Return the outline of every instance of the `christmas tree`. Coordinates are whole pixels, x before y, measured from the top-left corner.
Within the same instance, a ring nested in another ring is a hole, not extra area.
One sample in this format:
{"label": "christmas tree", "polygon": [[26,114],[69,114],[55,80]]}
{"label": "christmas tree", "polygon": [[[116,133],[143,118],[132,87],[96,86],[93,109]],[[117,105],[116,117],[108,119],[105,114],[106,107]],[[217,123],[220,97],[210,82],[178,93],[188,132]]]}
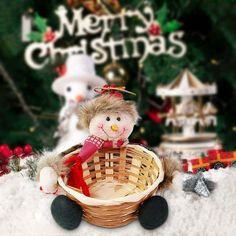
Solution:
{"label": "christmas tree", "polygon": [[[236,34],[234,24],[236,18],[235,14],[236,8],[235,1],[219,1],[209,2],[197,0],[189,1],[179,0],[175,1],[155,0],[143,1],[134,0],[128,1],[101,1],[95,6],[86,4],[94,1],[75,1],[51,0],[47,1],[35,0],[15,1],[10,3],[5,0],[1,0],[0,5],[1,10],[0,19],[0,53],[1,57],[0,72],[1,85],[0,90],[1,97],[0,102],[1,107],[0,132],[0,143],[7,143],[11,145],[22,145],[29,142],[34,148],[53,147],[56,143],[52,137],[57,125],[57,114],[62,102],[51,90],[52,79],[57,77],[55,69],[60,60],[39,70],[34,70],[25,63],[24,55],[27,43],[22,42],[21,36],[22,24],[21,19],[23,15],[32,15],[35,20],[38,15],[38,20],[46,18],[47,24],[54,28],[58,27],[58,20],[55,14],[55,9],[60,5],[66,6],[70,11],[72,7],[84,7],[84,15],[93,13],[97,15],[113,13],[137,9],[143,9],[145,5],[150,5],[161,25],[152,25],[149,34],[167,33],[179,28],[185,32],[183,40],[187,46],[187,53],[181,58],[176,58],[165,55],[155,56],[150,54],[141,65],[136,58],[127,60],[123,59],[116,61],[126,69],[122,79],[130,78],[126,84],[127,89],[138,94],[138,96],[129,98],[137,101],[139,112],[142,118],[133,135],[132,139],[146,142],[152,146],[159,145],[161,134],[168,132],[161,116],[169,106],[168,102],[156,96],[156,87],[160,84],[166,84],[173,80],[184,68],[188,68],[203,82],[216,82],[218,89],[218,94],[211,98],[211,102],[218,108],[218,124],[216,129],[225,149],[235,149],[236,127],[235,119],[236,111],[235,105],[236,101],[236,84],[234,70],[234,66],[236,58]],[[72,37],[63,37],[62,45],[67,46],[75,43]],[[102,75],[103,69],[114,59],[110,58],[108,62],[97,66],[98,74]],[[114,37],[119,37],[119,28],[115,24],[112,33]],[[129,33],[134,32],[134,20],[129,22]],[[42,36],[38,34],[31,35],[31,39],[37,40]],[[50,40],[53,35],[48,31],[46,37]],[[39,22],[39,26],[44,24]],[[38,30],[36,26],[34,32]]]}

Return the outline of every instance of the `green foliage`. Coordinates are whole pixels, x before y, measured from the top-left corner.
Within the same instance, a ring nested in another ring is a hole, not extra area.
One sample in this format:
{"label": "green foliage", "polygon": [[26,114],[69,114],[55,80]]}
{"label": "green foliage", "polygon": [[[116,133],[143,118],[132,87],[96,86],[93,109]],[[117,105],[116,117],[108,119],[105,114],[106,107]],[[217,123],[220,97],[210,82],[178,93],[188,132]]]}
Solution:
{"label": "green foliage", "polygon": [[165,24],[164,24],[162,28],[164,33],[168,33],[173,32],[177,30],[181,27],[181,23],[177,22],[179,21],[173,20],[169,22],[168,22]]}
{"label": "green foliage", "polygon": [[168,13],[169,11],[168,12],[167,4],[163,4],[163,6],[157,11],[156,15],[158,22],[162,25],[166,22]]}
{"label": "green foliage", "polygon": [[38,31],[32,31],[28,36],[31,41],[36,42],[40,42],[42,41],[44,32],[46,32],[47,26],[47,20],[46,20],[40,16],[39,16],[37,12],[35,16],[33,23],[34,21],[34,24]]}
{"label": "green foliage", "polygon": [[43,33],[44,32],[46,31],[47,25],[47,20],[46,20],[40,16],[39,16],[37,12],[34,20],[34,23],[36,27],[37,27],[39,31]]}
{"label": "green foliage", "polygon": [[37,42],[41,42],[42,40],[42,33],[40,32],[31,32],[28,36],[28,38],[32,41]]}
{"label": "green foliage", "polygon": [[167,21],[167,17],[169,13],[169,10],[166,3],[156,12],[156,17],[158,22],[160,23],[163,33],[169,33],[177,30],[181,27],[181,23],[176,20]]}

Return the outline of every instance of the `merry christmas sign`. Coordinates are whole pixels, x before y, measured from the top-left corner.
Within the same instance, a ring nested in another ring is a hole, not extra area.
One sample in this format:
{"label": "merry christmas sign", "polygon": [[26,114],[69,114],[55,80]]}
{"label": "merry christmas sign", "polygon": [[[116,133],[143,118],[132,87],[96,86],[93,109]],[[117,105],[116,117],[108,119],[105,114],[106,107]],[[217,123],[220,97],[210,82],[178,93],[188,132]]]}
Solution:
{"label": "merry christmas sign", "polygon": [[[148,55],[153,55],[158,56],[166,54],[172,57],[179,58],[185,55],[187,49],[182,39],[184,35],[183,31],[170,32],[169,34],[162,34],[162,29],[158,27],[158,22],[156,22],[152,8],[148,5],[141,10],[130,10],[118,14],[114,14],[98,16],[93,14],[85,15],[82,8],[72,10],[72,17],[69,17],[68,10],[63,6],[59,6],[55,13],[58,17],[59,22],[59,26],[57,30],[49,31],[45,39],[38,42],[33,42],[28,45],[25,51],[25,59],[28,65],[34,69],[41,69],[52,61],[58,56],[63,56],[77,53],[86,54],[90,54],[97,64],[102,64],[106,62],[110,59],[114,60],[134,58],[138,58],[140,63],[144,62]],[[60,46],[60,41],[66,36],[77,38],[76,45],[64,46]],[[112,32],[114,25],[118,25],[120,37],[112,37]],[[136,23],[132,27],[132,36],[130,36],[131,29],[129,27],[130,20]],[[154,21],[156,25],[153,25]]]}

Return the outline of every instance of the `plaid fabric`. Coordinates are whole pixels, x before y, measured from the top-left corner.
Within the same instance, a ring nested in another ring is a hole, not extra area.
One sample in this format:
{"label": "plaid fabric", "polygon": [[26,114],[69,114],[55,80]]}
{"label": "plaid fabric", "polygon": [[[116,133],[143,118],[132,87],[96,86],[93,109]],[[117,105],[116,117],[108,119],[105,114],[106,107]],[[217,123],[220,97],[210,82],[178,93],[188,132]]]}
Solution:
{"label": "plaid fabric", "polygon": [[82,163],[91,157],[97,150],[101,148],[104,142],[105,141],[97,137],[92,135],[93,136],[90,136],[86,139],[82,148],[80,151],[79,156],[81,159],[81,161]]}
{"label": "plaid fabric", "polygon": [[97,151],[102,147],[107,148],[115,148],[120,147],[124,144],[124,140],[119,140],[114,142],[110,140],[107,140],[105,141],[93,135],[91,136],[90,136],[86,139],[82,148],[80,151],[79,156],[81,159],[82,164],[84,162],[88,159]]}
{"label": "plaid fabric", "polygon": [[93,135],[91,136],[90,136],[87,138],[85,142],[87,142],[93,144],[99,149],[101,148],[104,142],[105,141]]}

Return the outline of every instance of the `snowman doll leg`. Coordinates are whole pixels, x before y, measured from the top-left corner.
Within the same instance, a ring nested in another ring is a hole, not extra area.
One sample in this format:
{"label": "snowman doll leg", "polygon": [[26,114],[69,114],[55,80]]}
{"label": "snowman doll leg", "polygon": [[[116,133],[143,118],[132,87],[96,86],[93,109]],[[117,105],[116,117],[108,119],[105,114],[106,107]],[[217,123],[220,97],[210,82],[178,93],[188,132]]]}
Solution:
{"label": "snowman doll leg", "polygon": [[168,216],[168,206],[167,202],[163,197],[159,196],[151,196],[153,197],[149,198],[140,206],[138,214],[138,219],[141,225],[146,229],[152,230],[162,225],[166,220]]}
{"label": "snowman doll leg", "polygon": [[54,219],[58,225],[65,229],[70,230],[76,229],[79,225],[82,219],[82,214],[83,214],[81,206],[64,195],[58,195],[53,201],[51,205],[51,213]]}

